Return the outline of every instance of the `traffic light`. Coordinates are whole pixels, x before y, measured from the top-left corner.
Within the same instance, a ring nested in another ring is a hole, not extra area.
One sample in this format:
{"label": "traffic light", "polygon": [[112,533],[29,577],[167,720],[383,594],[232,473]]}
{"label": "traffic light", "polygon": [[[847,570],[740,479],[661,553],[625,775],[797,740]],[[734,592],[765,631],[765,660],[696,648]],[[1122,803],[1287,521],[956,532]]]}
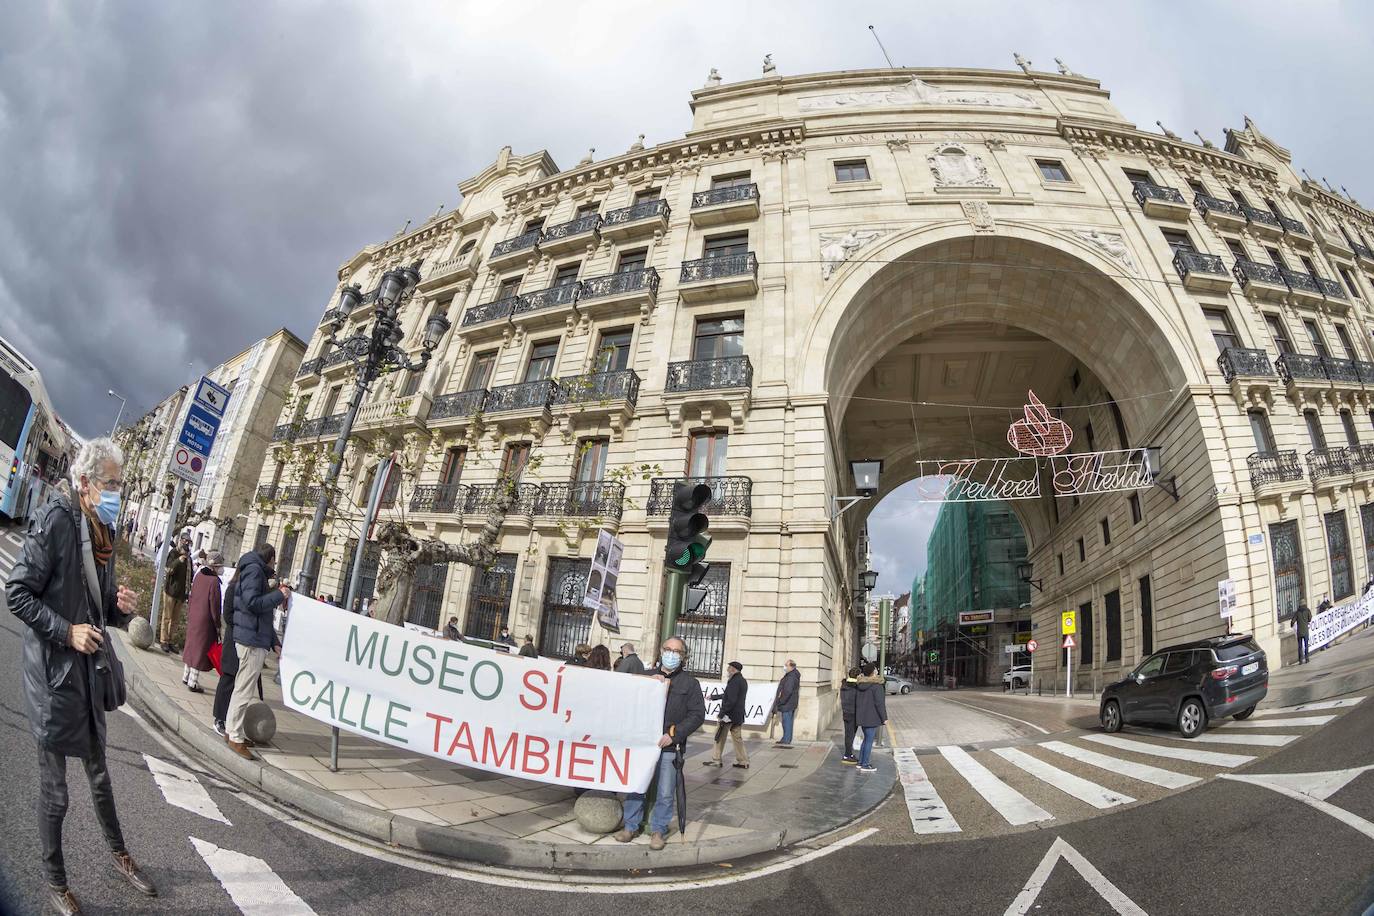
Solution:
{"label": "traffic light", "polygon": [[697,572],[694,568],[704,558],[712,539],[705,533],[709,526],[709,520],[701,509],[712,498],[711,488],[704,484],[693,485],[683,482],[675,486],[668,524],[666,555],[666,566],[671,571],[691,574]]}
{"label": "traffic light", "polygon": [[[689,573],[683,612],[690,614],[696,613],[709,595],[709,590],[702,584],[711,564],[699,561],[694,564]],[[710,536],[702,535],[709,540]]]}

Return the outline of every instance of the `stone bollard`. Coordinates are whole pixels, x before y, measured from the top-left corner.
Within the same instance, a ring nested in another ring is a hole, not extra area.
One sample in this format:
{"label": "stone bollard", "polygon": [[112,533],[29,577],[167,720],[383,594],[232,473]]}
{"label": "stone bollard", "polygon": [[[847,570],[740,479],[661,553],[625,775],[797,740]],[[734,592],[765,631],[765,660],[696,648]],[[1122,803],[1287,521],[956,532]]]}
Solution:
{"label": "stone bollard", "polygon": [[245,711],[244,729],[246,736],[256,744],[264,744],[271,741],[275,733],[276,726],[275,715],[271,707],[264,702],[254,702]]}
{"label": "stone bollard", "polygon": [[136,616],[129,622],[127,630],[130,640],[135,647],[142,650],[147,650],[153,644],[153,632],[149,623],[145,618]]}
{"label": "stone bollard", "polygon": [[612,793],[599,790],[592,790],[581,795],[576,801],[574,807],[574,814],[579,825],[589,832],[596,834],[609,834],[621,825],[623,807],[619,799]]}

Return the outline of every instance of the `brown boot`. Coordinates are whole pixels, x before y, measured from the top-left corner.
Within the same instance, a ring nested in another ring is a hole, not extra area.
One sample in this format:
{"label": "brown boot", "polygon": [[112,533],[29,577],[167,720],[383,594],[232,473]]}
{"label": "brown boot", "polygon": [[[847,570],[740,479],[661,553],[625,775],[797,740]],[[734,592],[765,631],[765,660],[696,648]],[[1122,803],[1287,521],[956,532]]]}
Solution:
{"label": "brown boot", "polygon": [[154,897],[158,895],[156,887],[140,870],[128,852],[115,852],[113,856],[116,869],[135,889],[146,896]]}
{"label": "brown boot", "polygon": [[626,829],[622,829],[613,836],[615,840],[620,843],[628,843],[632,841],[636,835],[635,832]]}
{"label": "brown boot", "polygon": [[649,848],[654,851],[658,851],[665,848],[666,842],[662,833],[655,832],[651,835]]}
{"label": "brown boot", "polygon": [[226,737],[226,745],[234,752],[245,759],[252,761],[254,758],[251,752],[244,743],[236,742],[232,738]]}
{"label": "brown boot", "polygon": [[49,909],[60,916],[78,916],[82,911],[77,900],[67,887],[54,887],[50,886],[48,896]]}

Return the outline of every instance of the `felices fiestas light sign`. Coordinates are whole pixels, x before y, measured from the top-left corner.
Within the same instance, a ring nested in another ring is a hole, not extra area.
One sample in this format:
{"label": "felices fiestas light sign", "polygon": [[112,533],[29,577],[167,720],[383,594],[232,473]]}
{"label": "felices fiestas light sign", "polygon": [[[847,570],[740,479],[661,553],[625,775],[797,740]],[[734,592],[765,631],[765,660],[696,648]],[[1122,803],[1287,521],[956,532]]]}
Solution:
{"label": "felices fiestas light sign", "polygon": [[1032,390],[1022,418],[1009,425],[1007,441],[1019,454],[1014,457],[923,460],[918,463],[918,499],[958,502],[1040,498],[1047,483],[1055,497],[1084,496],[1098,493],[1149,488],[1155,483],[1143,448],[1067,454],[1073,436],[1071,427],[1047,409]]}

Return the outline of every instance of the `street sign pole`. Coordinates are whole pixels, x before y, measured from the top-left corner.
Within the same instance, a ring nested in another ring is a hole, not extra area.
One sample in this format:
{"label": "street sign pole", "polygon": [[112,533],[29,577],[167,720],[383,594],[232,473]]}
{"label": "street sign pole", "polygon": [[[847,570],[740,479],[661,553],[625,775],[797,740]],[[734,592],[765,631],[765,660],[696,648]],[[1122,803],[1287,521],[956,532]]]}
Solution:
{"label": "street sign pole", "polygon": [[1073,652],[1070,650],[1066,650],[1067,658],[1067,668],[1066,697],[1072,698],[1073,683],[1072,678],[1072,660]]}
{"label": "street sign pole", "polygon": [[179,515],[183,499],[185,483],[184,479],[178,478],[175,488],[165,535],[158,551],[150,617],[150,627],[155,639],[158,633],[158,626],[165,574],[165,565],[169,547],[175,543],[176,532],[172,529]]}

